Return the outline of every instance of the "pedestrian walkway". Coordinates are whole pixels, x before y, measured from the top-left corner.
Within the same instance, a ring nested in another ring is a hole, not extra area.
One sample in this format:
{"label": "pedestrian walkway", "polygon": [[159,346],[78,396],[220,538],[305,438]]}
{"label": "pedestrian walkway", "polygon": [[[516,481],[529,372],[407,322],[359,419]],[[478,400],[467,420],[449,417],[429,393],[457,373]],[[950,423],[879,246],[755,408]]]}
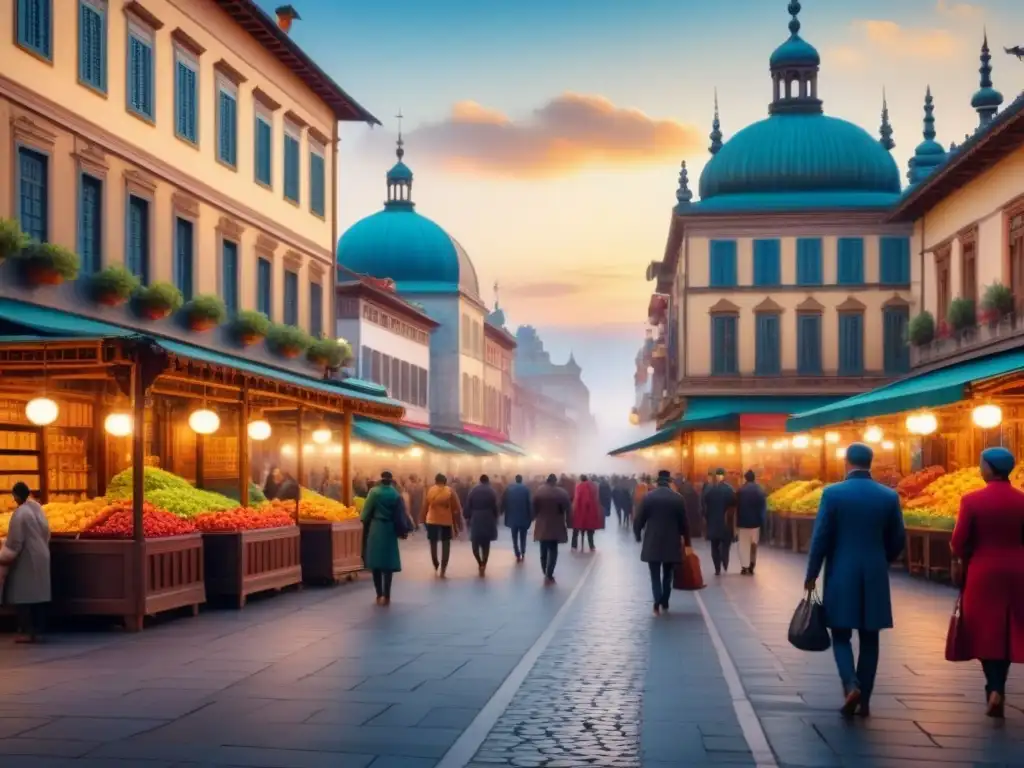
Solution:
{"label": "pedestrian walkway", "polygon": [[[219,766],[258,768],[480,768],[501,766],[664,768],[672,766],[891,766],[1024,765],[1024,686],[1012,676],[1007,722],[998,724],[982,716],[981,675],[975,664],[951,665],[942,659],[944,633],[953,597],[949,589],[894,575],[896,630],[883,634],[882,663],[871,720],[845,723],[837,715],[840,692],[830,654],[800,654],[785,642],[788,620],[802,588],[804,557],[762,549],[756,578],[708,575],[708,553],[700,549],[710,587],[698,595],[675,593],[669,615],[652,618],[647,571],[628,532],[609,530],[598,535],[598,553],[561,553],[555,587],[543,587],[535,546],[517,567],[507,540],[495,546],[487,579],[479,579],[466,542],[455,544],[449,580],[436,580],[422,536],[406,542],[391,608],[375,607],[369,580],[325,590],[311,589],[252,602],[244,611],[204,611],[199,618],[168,621],[135,636],[109,631],[66,634],[39,648],[0,644],[0,765],[4,768],[155,768]],[[758,737],[766,737],[771,750],[759,751]]]}

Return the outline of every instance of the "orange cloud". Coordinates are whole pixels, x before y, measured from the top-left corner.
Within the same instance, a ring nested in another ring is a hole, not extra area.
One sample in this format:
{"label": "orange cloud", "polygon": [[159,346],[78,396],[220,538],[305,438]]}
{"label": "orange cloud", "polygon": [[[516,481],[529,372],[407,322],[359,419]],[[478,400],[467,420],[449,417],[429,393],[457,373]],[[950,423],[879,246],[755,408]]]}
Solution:
{"label": "orange cloud", "polygon": [[983,9],[976,5],[964,2],[956,2],[953,0],[937,0],[936,8],[937,14],[959,20],[966,20],[979,18],[984,15]]}
{"label": "orange cloud", "polygon": [[417,150],[439,159],[455,171],[488,175],[540,177],[569,174],[590,166],[655,164],[672,161],[703,148],[704,138],[696,127],[671,120],[653,118],[638,110],[618,106],[602,96],[566,93],[553,99],[523,120],[512,119],[500,112],[472,101],[455,103],[450,117],[441,122],[422,126],[407,137]]}
{"label": "orange cloud", "polygon": [[865,43],[877,51],[896,58],[925,59],[943,59],[958,52],[962,43],[949,31],[936,28],[913,29],[903,27],[891,20],[862,20],[855,24]]}

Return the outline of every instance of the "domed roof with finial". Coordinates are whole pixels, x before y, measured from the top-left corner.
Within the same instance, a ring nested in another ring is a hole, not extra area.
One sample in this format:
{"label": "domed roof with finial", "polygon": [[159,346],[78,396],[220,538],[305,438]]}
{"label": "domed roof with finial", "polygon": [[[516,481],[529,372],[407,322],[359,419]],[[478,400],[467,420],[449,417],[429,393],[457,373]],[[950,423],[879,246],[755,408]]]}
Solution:
{"label": "domed roof with finial", "polygon": [[493,288],[495,295],[494,308],[487,316],[486,321],[493,326],[504,329],[506,322],[506,317],[504,312],[500,306],[499,289],[499,285],[496,281]]}
{"label": "domed roof with finial", "polygon": [[886,151],[890,151],[896,146],[893,137],[893,129],[890,120],[885,91],[883,90],[883,102],[881,116],[882,121],[880,127],[880,143]]}
{"label": "domed roof with finial", "polygon": [[979,113],[980,120],[979,125],[984,126],[993,118],[1004,100],[1003,95],[993,87],[992,75],[991,56],[986,30],[984,35],[980,58],[981,64],[979,69],[980,79],[980,88],[973,96],[971,102],[972,107]]}
{"label": "domed roof with finial", "polygon": [[392,279],[400,293],[441,293],[462,292],[479,300],[479,285],[475,268],[463,247],[442,228],[430,219],[416,212],[412,196],[413,172],[404,162],[404,143],[400,126],[396,147],[397,162],[386,174],[388,196],[383,210],[362,219],[350,227],[338,241],[336,258],[339,266],[358,273],[381,279]]}
{"label": "domed roof with finial", "polygon": [[804,40],[799,34],[801,26],[798,16],[801,10],[801,3],[795,0],[789,3],[788,10],[792,18],[789,23],[790,37],[773,52],[770,59],[770,65],[772,69],[783,69],[789,67],[815,67],[820,65],[820,55],[814,46]]}
{"label": "domed roof with finial", "polygon": [[714,99],[714,113],[712,127],[712,131],[709,136],[712,143],[709,148],[710,154],[714,156],[720,151],[723,145],[722,141],[723,137],[720,120],[717,89],[716,87]]}
{"label": "domed roof with finial", "polygon": [[948,157],[945,149],[936,139],[934,108],[934,98],[928,85],[924,102],[923,141],[916,147],[914,156],[911,158],[908,173],[908,179],[911,184],[917,184],[925,178],[936,168],[943,164]]}

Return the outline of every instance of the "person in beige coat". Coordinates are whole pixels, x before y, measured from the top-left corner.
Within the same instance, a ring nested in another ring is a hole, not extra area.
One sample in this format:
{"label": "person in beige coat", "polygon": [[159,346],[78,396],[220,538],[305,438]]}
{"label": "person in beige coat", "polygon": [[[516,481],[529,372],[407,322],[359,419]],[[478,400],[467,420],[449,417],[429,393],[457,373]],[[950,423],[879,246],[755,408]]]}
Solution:
{"label": "person in beige coat", "polygon": [[12,493],[18,506],[12,515],[7,536],[0,551],[0,576],[3,580],[3,599],[5,604],[15,606],[18,615],[19,635],[15,642],[36,643],[42,630],[45,607],[51,599],[50,560],[49,540],[50,532],[48,521],[40,505],[30,497],[30,490],[24,482],[15,483]]}

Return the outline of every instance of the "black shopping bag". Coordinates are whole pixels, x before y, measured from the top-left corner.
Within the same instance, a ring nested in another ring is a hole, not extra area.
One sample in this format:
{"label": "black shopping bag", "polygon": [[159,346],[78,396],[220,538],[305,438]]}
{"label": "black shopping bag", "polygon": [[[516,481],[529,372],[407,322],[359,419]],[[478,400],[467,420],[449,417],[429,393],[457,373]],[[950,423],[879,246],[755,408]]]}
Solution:
{"label": "black shopping bag", "polygon": [[809,591],[796,608],[789,627],[788,637],[790,644],[800,650],[810,652],[820,652],[828,650],[832,645],[825,621],[824,607],[815,592]]}

